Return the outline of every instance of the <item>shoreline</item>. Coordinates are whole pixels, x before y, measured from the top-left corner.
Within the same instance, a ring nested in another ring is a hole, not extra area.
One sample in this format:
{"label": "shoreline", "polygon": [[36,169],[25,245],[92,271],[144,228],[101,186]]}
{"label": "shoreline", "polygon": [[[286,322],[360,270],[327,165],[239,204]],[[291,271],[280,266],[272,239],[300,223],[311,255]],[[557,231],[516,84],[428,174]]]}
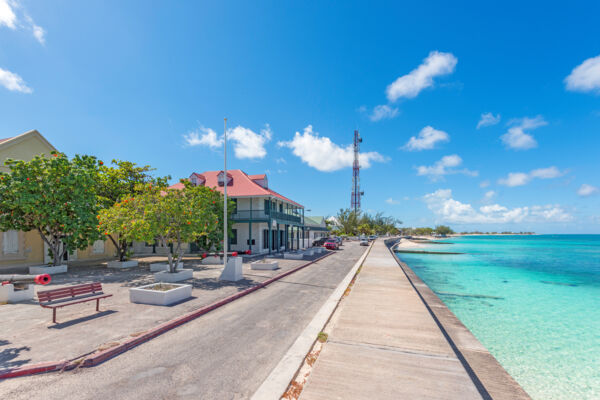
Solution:
{"label": "shoreline", "polygon": [[[398,258],[393,249],[398,239],[385,240],[387,247],[409,281],[444,334],[474,382],[479,383],[492,399],[532,399],[522,387],[506,370],[490,352],[442,301],[425,282],[421,280],[407,264]],[[399,244],[404,239],[400,239]]]}

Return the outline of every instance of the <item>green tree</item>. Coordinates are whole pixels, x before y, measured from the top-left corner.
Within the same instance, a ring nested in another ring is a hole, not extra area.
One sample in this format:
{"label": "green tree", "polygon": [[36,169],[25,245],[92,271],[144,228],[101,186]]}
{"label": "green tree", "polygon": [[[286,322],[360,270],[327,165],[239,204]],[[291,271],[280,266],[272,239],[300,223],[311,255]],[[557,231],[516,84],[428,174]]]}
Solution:
{"label": "green tree", "polygon": [[439,225],[435,227],[435,232],[440,235],[446,235],[454,233],[454,231],[448,226],[443,225]]}
{"label": "green tree", "polygon": [[[120,231],[123,239],[129,241],[134,240],[150,242],[155,240],[165,247],[173,244],[173,251],[168,253],[169,272],[175,272],[177,266],[183,257],[184,251],[182,244],[202,240],[218,249],[221,241],[223,229],[223,199],[220,193],[212,189],[201,186],[194,186],[185,180],[183,189],[168,189],[164,186],[158,186],[151,184],[135,186],[138,193],[135,197],[123,200],[112,207],[101,211],[99,215],[99,226],[103,228],[105,236]],[[232,210],[233,206],[227,209]]]}
{"label": "green tree", "polygon": [[[128,161],[118,160],[112,160],[113,166],[102,165],[99,169],[99,175],[97,181],[97,190],[99,205],[104,209],[108,209],[125,199],[133,197],[138,194],[137,186],[143,187],[147,184],[152,184],[158,186],[166,186],[169,177],[154,178],[150,173],[153,169],[149,165],[141,166]],[[126,215],[120,215],[124,208],[120,208],[117,213],[120,217],[115,216],[115,218],[111,223],[110,235],[105,235],[114,245],[117,250],[117,254],[119,261],[124,261],[131,241],[127,239],[127,225],[122,223],[126,219]]]}
{"label": "green tree", "polygon": [[85,248],[100,238],[96,225],[97,197],[96,199],[95,184],[99,163],[95,157],[77,155],[71,160],[62,153],[52,152],[50,158],[43,155],[34,157],[31,161],[18,161],[10,159],[4,163],[10,168],[10,173],[0,173],[0,230],[37,231],[48,246],[53,265],[60,265],[65,253]]}
{"label": "green tree", "polygon": [[358,231],[359,220],[360,212],[356,212],[348,208],[346,209],[341,209],[335,217],[338,223],[339,227],[339,231],[343,234],[352,235],[356,235]]}

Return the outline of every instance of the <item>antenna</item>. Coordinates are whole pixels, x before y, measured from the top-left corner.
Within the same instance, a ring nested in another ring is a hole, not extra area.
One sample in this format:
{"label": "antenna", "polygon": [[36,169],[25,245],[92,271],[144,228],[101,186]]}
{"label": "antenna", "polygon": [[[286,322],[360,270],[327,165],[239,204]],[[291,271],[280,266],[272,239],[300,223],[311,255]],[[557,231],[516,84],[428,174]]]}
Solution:
{"label": "antenna", "polygon": [[354,130],[354,139],[353,146],[354,150],[353,173],[352,185],[351,204],[351,209],[357,213],[360,211],[361,205],[361,197],[365,193],[360,191],[360,181],[359,174],[360,170],[359,157],[360,144],[362,141],[358,130]]}

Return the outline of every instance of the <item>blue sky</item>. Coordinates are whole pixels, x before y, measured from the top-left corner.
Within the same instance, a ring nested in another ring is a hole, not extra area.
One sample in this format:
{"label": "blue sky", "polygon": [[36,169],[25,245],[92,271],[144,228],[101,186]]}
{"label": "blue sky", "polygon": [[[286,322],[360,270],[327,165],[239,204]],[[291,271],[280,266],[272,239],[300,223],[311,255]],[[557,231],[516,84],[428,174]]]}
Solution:
{"label": "blue sky", "polygon": [[477,2],[435,2],[401,5],[396,2],[156,2],[0,0],[0,137],[9,137],[35,128],[66,154],[88,153],[106,160],[117,158],[153,165],[159,174],[180,178],[196,172],[223,168],[220,142],[224,116],[229,120],[232,154],[228,168],[240,168],[250,174],[267,172],[271,188],[305,205],[311,214],[330,215],[350,204],[351,176],[349,145],[355,128],[361,131],[364,168],[361,172],[364,211],[381,211],[402,219],[407,227],[447,223],[456,229],[529,230],[545,233],[600,233],[599,155],[600,141],[600,3],[575,1],[560,7],[543,2],[504,2],[500,5]]}

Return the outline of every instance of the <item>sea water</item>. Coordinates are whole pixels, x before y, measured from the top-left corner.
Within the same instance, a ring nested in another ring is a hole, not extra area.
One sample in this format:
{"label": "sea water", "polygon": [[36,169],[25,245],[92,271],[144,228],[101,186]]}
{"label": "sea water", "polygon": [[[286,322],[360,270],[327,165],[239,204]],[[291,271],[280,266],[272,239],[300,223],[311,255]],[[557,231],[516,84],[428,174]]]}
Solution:
{"label": "sea water", "polygon": [[398,253],[399,258],[406,262],[414,271],[487,348],[503,366],[534,399],[600,399],[600,235],[534,235],[530,236],[467,236],[445,240],[448,244],[429,244],[422,250],[465,252],[460,255],[434,255]]}

